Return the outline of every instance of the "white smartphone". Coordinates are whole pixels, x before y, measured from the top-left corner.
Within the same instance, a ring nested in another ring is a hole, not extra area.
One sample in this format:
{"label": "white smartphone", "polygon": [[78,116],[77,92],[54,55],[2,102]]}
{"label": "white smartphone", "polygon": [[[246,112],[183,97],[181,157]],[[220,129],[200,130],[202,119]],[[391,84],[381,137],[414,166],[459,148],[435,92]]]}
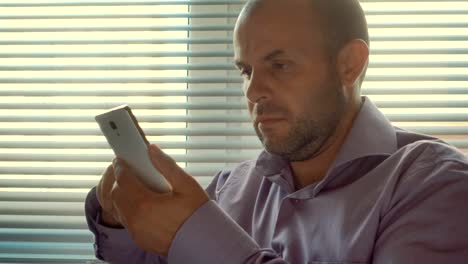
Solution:
{"label": "white smartphone", "polygon": [[162,193],[171,191],[172,187],[169,183],[153,165],[148,154],[148,149],[149,143],[143,131],[139,125],[136,118],[132,113],[129,105],[123,105],[109,110],[102,114],[96,116],[95,119],[110,146],[116,155],[124,160],[137,171],[139,179],[147,186],[154,191]]}

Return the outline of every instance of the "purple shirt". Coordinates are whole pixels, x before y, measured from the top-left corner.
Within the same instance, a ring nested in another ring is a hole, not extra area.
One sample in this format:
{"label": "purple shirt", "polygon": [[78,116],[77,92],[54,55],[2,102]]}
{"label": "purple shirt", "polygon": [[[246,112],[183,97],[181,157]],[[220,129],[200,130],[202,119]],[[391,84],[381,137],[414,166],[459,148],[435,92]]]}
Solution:
{"label": "purple shirt", "polygon": [[299,190],[295,190],[289,164],[280,158],[264,152],[255,160],[243,162],[232,170],[219,172],[206,190],[212,199],[196,211],[178,231],[172,244],[167,259],[143,251],[134,244],[125,230],[108,228],[98,223],[100,209],[93,189],[88,196],[86,204],[86,214],[90,229],[96,236],[96,256],[112,263],[181,263],[185,264],[296,263],[372,263],[379,264],[434,263],[468,264],[468,160],[461,152],[437,139],[393,127],[368,98],[366,99],[343,146],[324,179]]}

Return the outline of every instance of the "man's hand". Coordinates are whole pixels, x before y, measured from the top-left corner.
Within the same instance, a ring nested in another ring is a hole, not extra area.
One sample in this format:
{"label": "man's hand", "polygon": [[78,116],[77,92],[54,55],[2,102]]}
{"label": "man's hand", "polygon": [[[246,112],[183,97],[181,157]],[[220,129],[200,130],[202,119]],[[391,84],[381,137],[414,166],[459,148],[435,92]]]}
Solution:
{"label": "man's hand", "polygon": [[101,212],[101,221],[104,225],[112,227],[122,227],[122,225],[118,219],[111,196],[112,188],[115,182],[115,178],[113,166],[109,165],[103,174],[96,188],[96,192],[99,203],[102,209]]}
{"label": "man's hand", "polygon": [[194,178],[188,174],[176,164],[174,160],[154,145],[149,146],[149,154],[154,165],[169,182],[172,185],[173,191],[169,193],[157,193],[150,190],[139,181],[134,170],[127,164],[123,160],[116,158],[113,163],[113,168],[115,179],[111,192],[111,198],[113,202],[113,207],[118,215],[117,219],[127,228],[133,239],[142,249],[165,256],[167,255],[173,239],[180,226],[200,207],[209,200],[208,196]]}

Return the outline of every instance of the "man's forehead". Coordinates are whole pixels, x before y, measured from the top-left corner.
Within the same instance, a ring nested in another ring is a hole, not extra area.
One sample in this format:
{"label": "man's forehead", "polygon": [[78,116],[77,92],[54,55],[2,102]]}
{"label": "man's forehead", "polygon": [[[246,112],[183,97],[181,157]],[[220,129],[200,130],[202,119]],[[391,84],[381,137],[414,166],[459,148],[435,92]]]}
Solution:
{"label": "man's forehead", "polygon": [[253,25],[252,27],[237,28],[234,34],[234,47],[235,59],[246,57],[264,60],[274,56],[275,57],[286,55],[294,55],[294,53],[300,53],[307,49],[321,48],[322,44],[322,35],[320,30],[314,31],[313,26],[298,28],[300,27],[289,27],[292,25],[280,25],[273,23],[273,24],[262,26],[257,26]]}
{"label": "man's forehead", "polygon": [[[304,7],[304,5],[312,6],[310,4],[312,0],[249,0],[244,6],[243,11],[246,13],[252,13],[261,8],[270,7],[284,7],[285,5],[293,7],[295,6],[299,6]],[[282,10],[283,12],[288,13],[289,10]]]}
{"label": "man's forehead", "polygon": [[267,14],[265,15],[273,14],[283,16],[296,17],[302,14],[309,14],[310,15],[309,11],[314,10],[314,5],[312,4],[312,0],[256,0],[252,1],[248,1],[244,6],[238,19],[244,19],[261,14]]}
{"label": "man's forehead", "polygon": [[277,33],[276,29],[282,29],[281,34],[286,34],[290,31],[295,29],[312,30],[319,24],[319,19],[311,7],[310,0],[264,0],[254,8],[244,8],[238,18],[234,32],[234,38],[239,40],[239,38],[248,37],[243,35],[250,33],[256,36],[263,33]]}
{"label": "man's forehead", "polygon": [[275,52],[275,56],[281,55],[276,51],[282,50],[281,54],[293,58],[311,52],[310,49],[323,49],[323,33],[321,28],[321,23],[312,10],[310,0],[264,0],[259,2],[261,5],[252,10],[247,11],[243,10],[236,24],[233,37],[234,43],[234,61],[240,62],[244,60],[257,61],[264,61],[271,53]]}

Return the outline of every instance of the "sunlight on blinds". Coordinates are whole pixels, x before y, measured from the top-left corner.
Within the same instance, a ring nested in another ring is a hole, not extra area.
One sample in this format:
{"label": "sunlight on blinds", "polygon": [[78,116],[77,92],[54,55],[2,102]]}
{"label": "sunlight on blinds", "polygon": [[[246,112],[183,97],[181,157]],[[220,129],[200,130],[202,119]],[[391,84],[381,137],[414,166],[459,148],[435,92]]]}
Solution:
{"label": "sunlight on blinds", "polygon": [[[110,162],[113,156],[93,117],[104,110],[125,103],[133,107],[142,127],[150,133],[148,140],[163,144],[168,143],[166,152],[175,155],[185,155],[186,135],[154,134],[154,130],[185,128],[186,110],[170,108],[174,104],[185,104],[187,85],[184,81],[154,83],[146,80],[187,78],[187,69],[176,67],[187,63],[187,43],[166,43],[165,39],[187,39],[188,30],[164,30],[168,25],[188,27],[188,16],[170,17],[170,14],[188,14],[188,5],[62,6],[10,6],[2,0],[0,8],[0,104],[0,262],[68,263],[74,260],[93,259],[92,237],[85,224],[83,209],[84,198],[89,189],[97,183],[103,170]],[[155,109],[151,106],[169,103],[169,107]],[[174,55],[155,56],[151,54],[168,52]],[[185,158],[179,158],[179,165],[185,168]],[[166,91],[181,91],[172,95],[164,95]],[[156,16],[140,17],[145,14],[156,14]],[[154,91],[160,91],[160,95],[154,95]],[[16,4],[27,3],[16,0]]]}

